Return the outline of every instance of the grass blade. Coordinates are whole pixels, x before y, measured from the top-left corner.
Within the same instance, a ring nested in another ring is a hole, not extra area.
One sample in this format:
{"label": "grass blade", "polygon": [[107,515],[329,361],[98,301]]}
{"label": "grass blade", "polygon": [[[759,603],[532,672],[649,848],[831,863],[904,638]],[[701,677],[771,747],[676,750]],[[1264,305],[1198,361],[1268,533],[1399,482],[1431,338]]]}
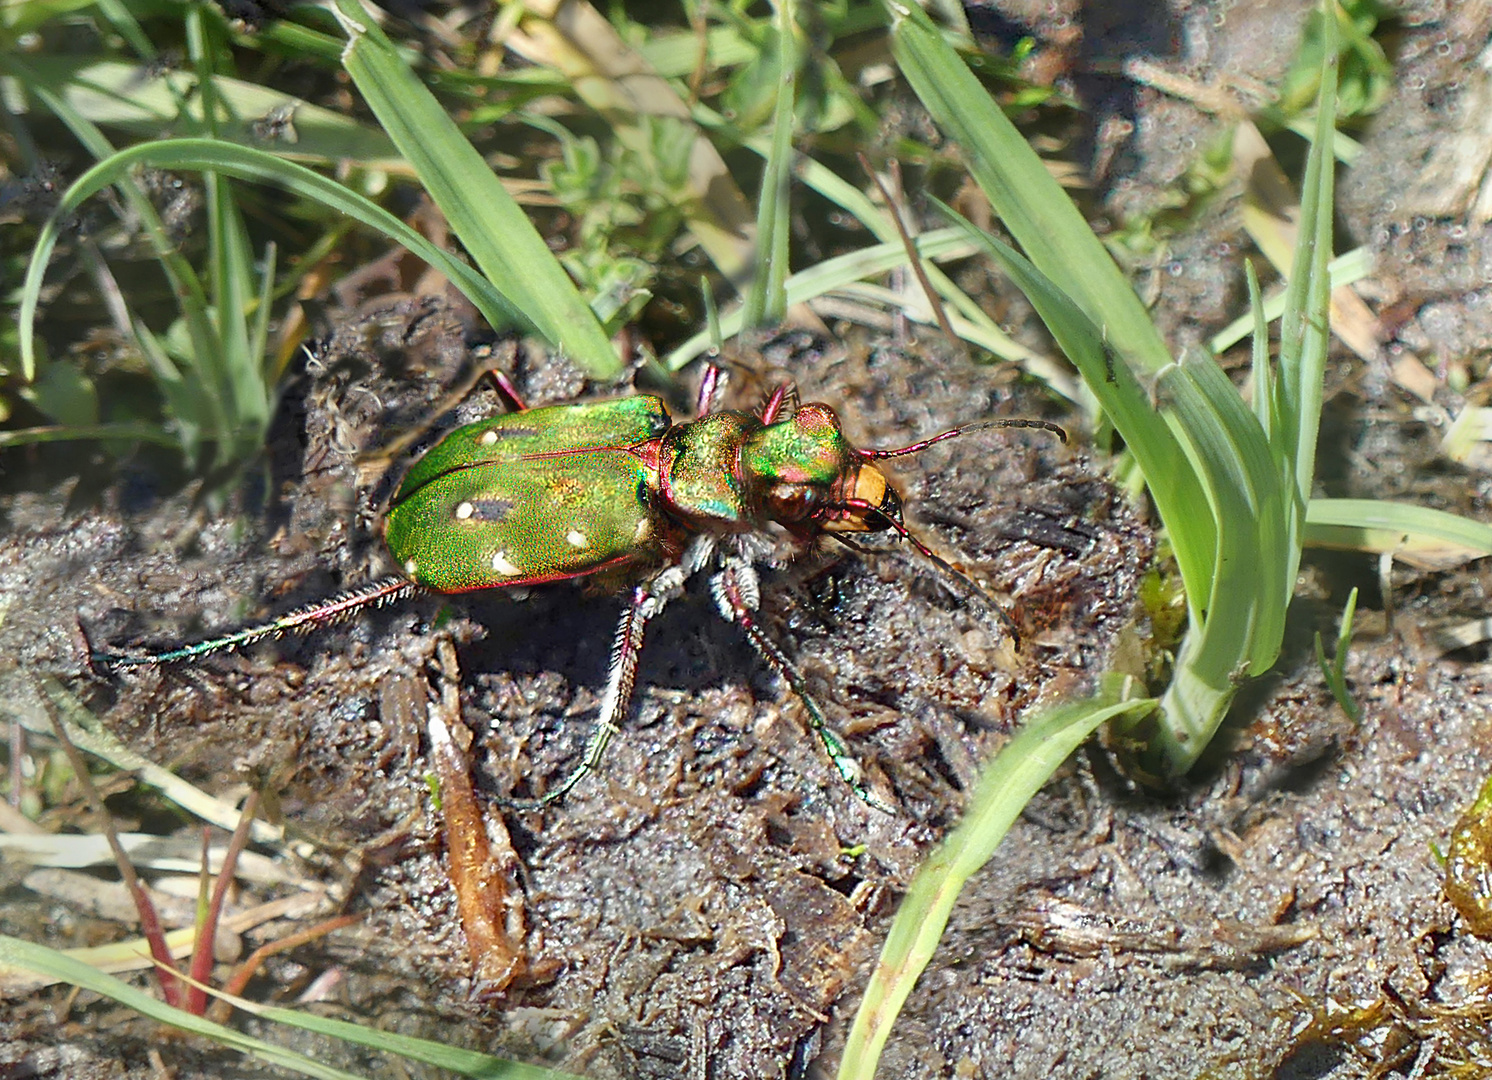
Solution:
{"label": "grass blade", "polygon": [[[318,1063],[312,1059],[168,1005],[118,979],[57,950],[12,937],[0,936],[0,976],[28,972],[92,991],[162,1023],[253,1056],[288,1071],[325,1080],[363,1080],[362,1076]],[[269,1008],[216,992],[203,989],[265,1019],[448,1070],[462,1076],[494,1080],[579,1080],[571,1075],[408,1036],[282,1008]]]}
{"label": "grass blade", "polygon": [[[113,133],[153,140],[168,131],[180,137],[200,137],[206,133],[202,101],[195,93],[196,78],[190,70],[160,70],[143,63],[130,63],[84,54],[25,55],[27,86],[48,89],[81,116]],[[219,111],[214,118],[217,137],[242,145],[264,144],[263,119],[277,110],[289,110],[294,142],[281,140],[265,147],[284,157],[305,163],[350,164],[375,169],[409,171],[385,133],[340,112],[300,101],[278,90],[221,74],[215,77]],[[335,61],[342,43],[329,39],[335,45],[330,56]]]}
{"label": "grass blade", "polygon": [[116,978],[55,950],[12,937],[0,935],[0,969],[32,972],[94,992],[171,1027],[210,1039],[222,1045],[234,1048],[291,1072],[324,1080],[363,1080],[358,1075],[324,1065],[295,1052],[249,1036],[168,1005]]}
{"label": "grass blade", "polygon": [[892,16],[892,49],[899,66],[934,120],[962,149],[971,172],[1007,228],[1032,261],[1049,279],[1062,282],[1078,307],[1105,330],[1106,341],[1116,353],[1142,370],[1157,371],[1172,359],[1138,296],[1075,206],[1033,150],[919,6],[888,0]]}
{"label": "grass blade", "polygon": [[517,308],[546,340],[565,349],[569,356],[596,379],[614,379],[622,373],[622,363],[599,322],[531,222],[437,100],[417,78],[357,0],[338,0],[336,11],[349,36],[343,64],[391,139],[415,170],[425,188],[483,274]]}
{"label": "grass blade", "polygon": [[777,9],[778,75],[777,98],[775,102],[771,148],[765,160],[757,216],[758,252],[751,285],[745,300],[744,323],[749,328],[776,324],[784,318],[787,308],[785,285],[789,273],[790,235],[790,182],[792,158],[792,137],[799,57],[796,46],[793,0],[776,0]]}
{"label": "grass blade", "polygon": [[1173,547],[1192,604],[1207,594],[1214,574],[1217,536],[1202,483],[1176,434],[1151,403],[1148,392],[1128,366],[1112,352],[1102,331],[1060,287],[1014,249],[964,220],[944,204],[937,204],[971,240],[986,250],[1028,298],[1067,357],[1077,366],[1087,384],[1141,466],[1163,520],[1171,534]]}
{"label": "grass blade", "polygon": [[[788,278],[784,285],[788,305],[802,303],[863,278],[879,275],[906,263],[906,253],[899,240],[894,240],[823,261]],[[946,229],[925,233],[915,239],[917,249],[924,259],[955,258],[967,256],[977,249],[955,229]],[[678,370],[708,350],[712,344],[710,332],[706,330],[694,335],[665,356],[663,363],[670,370]],[[720,330],[727,338],[739,333],[747,324],[743,307],[738,305],[720,316]]]}
{"label": "grass blade", "polygon": [[896,917],[851,1029],[838,1074],[840,1080],[864,1080],[874,1076],[876,1063],[898,1013],[933,954],[956,899],[966,880],[987,862],[1025,806],[1061,763],[1102,723],[1124,713],[1152,708],[1155,702],[1147,700],[1117,702],[1096,699],[1056,707],[1031,720],[996,757],[981,778],[962,822],[918,869]]}
{"label": "grass blade", "polygon": [[264,1019],[399,1056],[410,1061],[421,1062],[465,1076],[493,1080],[582,1080],[571,1074],[536,1066],[513,1062],[476,1051],[468,1050],[397,1033],[377,1030],[329,1017],[278,1007],[268,1007],[213,991],[215,996]]}
{"label": "grass blade", "polygon": [[[194,349],[207,353],[216,347],[207,313],[210,305],[195,272],[173,243],[153,204],[123,169],[89,190],[89,195],[109,184],[115,184],[150,240],[176,300]],[[20,313],[22,376],[29,382],[35,375],[34,341],[31,332],[42,279],[53,246],[58,222],[78,208],[86,195],[70,203],[68,199],[82,181],[81,177],[68,191],[41,232],[26,272]],[[100,163],[112,160],[116,152],[98,128],[50,91],[38,86],[33,92],[59,118]],[[203,426],[221,429],[221,400],[204,394],[194,405],[204,414],[198,417]],[[11,56],[5,63],[24,79],[30,75],[28,67]],[[99,167],[95,166],[83,175],[92,176]]]}
{"label": "grass blade", "polygon": [[58,234],[59,223],[96,192],[123,177],[137,164],[167,169],[213,171],[243,179],[282,184],[297,195],[316,200],[388,236],[446,275],[495,327],[516,324],[532,326],[515,302],[495,289],[480,273],[429,241],[398,218],[361,195],[305,167],[257,149],[209,139],[181,139],[142,144],[115,153],[80,176],[64,194],[57,210],[39,234],[24,282],[19,323],[23,364],[34,365],[34,322],[42,279]]}
{"label": "grass blade", "polygon": [[1274,421],[1271,431],[1287,485],[1293,490],[1287,523],[1291,536],[1287,590],[1292,591],[1299,562],[1307,505],[1310,501],[1323,398],[1324,373],[1330,338],[1328,315],[1331,287],[1328,266],[1332,253],[1334,159],[1331,151],[1335,130],[1338,57],[1334,3],[1323,14],[1323,58],[1316,127],[1302,192],[1300,235],[1286,293],[1286,307],[1282,317],[1279,368],[1274,385]]}
{"label": "grass blade", "polygon": [[1434,508],[1378,500],[1313,498],[1307,509],[1304,537],[1309,546],[1391,554],[1399,561],[1425,569],[1442,570],[1453,568],[1473,559],[1492,556],[1492,526]]}
{"label": "grass blade", "polygon": [[[724,278],[738,287],[746,281],[755,250],[755,227],[750,204],[738,188],[727,163],[690,114],[690,108],[669,80],[661,76],[650,60],[658,37],[636,47],[591,4],[580,0],[527,0],[516,28],[505,39],[505,44],[524,58],[562,73],[569,86],[561,89],[580,98],[610,124],[619,143],[644,156],[653,156],[652,130],[657,120],[689,124],[687,187],[679,193],[685,204],[679,208],[690,232]],[[691,56],[677,77],[690,75],[698,61],[698,39],[692,33],[679,36]],[[743,44],[747,59],[757,60],[757,51]],[[721,63],[718,54],[712,54],[712,63]]]}
{"label": "grass blade", "polygon": [[1178,651],[1171,680],[1152,725],[1140,734],[1148,746],[1139,759],[1142,770],[1165,779],[1186,772],[1222,723],[1241,679],[1267,671],[1278,657],[1284,629],[1289,534],[1285,526],[1285,506],[1291,494],[1283,486],[1261,424],[1216,362],[1205,354],[1163,370],[1157,387],[1202,481],[1217,540],[1212,577],[1201,596],[1187,583],[1191,623]]}

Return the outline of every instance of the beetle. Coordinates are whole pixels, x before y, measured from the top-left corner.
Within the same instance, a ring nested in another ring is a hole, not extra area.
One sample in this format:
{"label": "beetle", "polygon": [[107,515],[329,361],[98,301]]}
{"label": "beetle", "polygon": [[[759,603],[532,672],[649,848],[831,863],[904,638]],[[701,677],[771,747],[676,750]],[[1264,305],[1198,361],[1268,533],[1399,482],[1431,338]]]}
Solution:
{"label": "beetle", "polygon": [[846,438],[835,410],[821,402],[800,403],[794,384],[779,384],[756,412],[712,409],[719,387],[719,371],[711,366],[700,386],[696,419],[675,423],[661,398],[646,395],[528,408],[506,377],[491,373],[513,410],[455,428],[412,464],[392,497],[383,521],[386,548],[402,572],[228,635],[150,655],[94,653],[93,662],[110,669],[193,659],[292,632],[307,631],[422,591],[452,594],[614,574],[633,581],[617,626],[605,690],[581,758],[559,782],[537,799],[510,803],[525,810],[553,803],[599,766],[631,703],[646,625],[683,592],[686,580],[710,568],[709,587],[717,607],[798,697],[836,772],[862,800],[882,810],[844,740],[831,728],[797,668],[755,620],[760,598],[758,567],[770,549],[760,536],[774,523],[804,549],[825,536],[863,552],[854,535],[892,531],[976,595],[981,589],[907,530],[901,495],[875,462],[907,455],[971,431],[1000,427],[1041,428],[1067,440],[1063,428],[1041,420],[997,419],[963,425],[897,449],[858,449]]}

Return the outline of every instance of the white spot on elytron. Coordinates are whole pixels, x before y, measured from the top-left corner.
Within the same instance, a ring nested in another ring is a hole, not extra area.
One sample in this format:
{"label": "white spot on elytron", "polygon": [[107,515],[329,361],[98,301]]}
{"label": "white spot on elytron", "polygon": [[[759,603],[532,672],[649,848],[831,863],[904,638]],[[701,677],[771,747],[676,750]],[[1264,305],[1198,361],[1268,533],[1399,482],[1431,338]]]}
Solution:
{"label": "white spot on elytron", "polygon": [[469,501],[461,501],[455,508],[454,515],[457,520],[465,520],[471,518],[474,513],[474,505]]}
{"label": "white spot on elytron", "polygon": [[566,535],[566,540],[571,546],[582,550],[588,547],[588,539],[586,535],[575,529],[570,529]]}
{"label": "white spot on elytron", "polygon": [[505,552],[499,551],[492,557],[492,567],[499,574],[510,577],[520,576],[522,571],[507,559]]}
{"label": "white spot on elytron", "polygon": [[651,522],[645,517],[639,520],[633,539],[634,544],[640,544],[646,540],[649,536],[651,531]]}
{"label": "white spot on elytron", "polygon": [[495,444],[498,440],[498,435],[496,430],[488,430],[482,434],[479,440],[479,444],[485,446],[490,446]]}
{"label": "white spot on elytron", "polygon": [[412,577],[416,574],[418,567],[415,559],[411,558],[404,563],[404,570],[408,576]]}

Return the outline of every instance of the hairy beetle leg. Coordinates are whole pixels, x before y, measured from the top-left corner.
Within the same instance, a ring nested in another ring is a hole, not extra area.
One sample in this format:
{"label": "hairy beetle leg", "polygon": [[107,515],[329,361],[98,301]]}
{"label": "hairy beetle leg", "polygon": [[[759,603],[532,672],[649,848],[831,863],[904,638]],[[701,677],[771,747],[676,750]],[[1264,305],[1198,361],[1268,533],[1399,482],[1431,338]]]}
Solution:
{"label": "hairy beetle leg", "polygon": [[203,657],[219,652],[238,649],[267,638],[278,638],[290,633],[307,633],[343,620],[368,607],[379,607],[413,595],[422,590],[419,585],[403,577],[387,577],[337,595],[326,601],[296,609],[272,620],[219,637],[152,654],[135,655],[107,652],[93,652],[90,657],[91,665],[108,669],[156,665]]}
{"label": "hairy beetle leg", "polygon": [[809,692],[801,673],[757,624],[753,615],[759,593],[755,568],[745,560],[730,559],[722,570],[711,579],[711,588],[722,616],[739,626],[756,652],[788,685],[804,706],[809,718],[809,726],[818,736],[837,774],[863,802],[875,809],[893,815],[896,811],[875,797],[866,784],[862,767],[845,742],[829,725],[816,701]]}
{"label": "hairy beetle leg", "polygon": [[581,759],[558,785],[537,799],[525,800],[501,798],[503,804],[516,811],[541,809],[561,799],[587,775],[598,769],[613,738],[619,734],[635,688],[636,675],[647,623],[664,609],[669,601],[682,594],[686,573],[679,565],[670,565],[657,573],[647,582],[636,587],[620,618],[613,644],[608,679],[597,718],[588,737]]}

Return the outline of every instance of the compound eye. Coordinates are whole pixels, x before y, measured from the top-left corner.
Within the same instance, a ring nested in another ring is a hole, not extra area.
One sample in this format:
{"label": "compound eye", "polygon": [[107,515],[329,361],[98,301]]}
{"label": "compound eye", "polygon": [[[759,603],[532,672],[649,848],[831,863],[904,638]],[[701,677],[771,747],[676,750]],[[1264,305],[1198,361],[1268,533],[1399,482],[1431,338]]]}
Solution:
{"label": "compound eye", "polygon": [[767,498],[771,519],[783,524],[794,524],[809,520],[817,510],[820,500],[820,492],[810,485],[796,484],[776,484],[769,490]]}

